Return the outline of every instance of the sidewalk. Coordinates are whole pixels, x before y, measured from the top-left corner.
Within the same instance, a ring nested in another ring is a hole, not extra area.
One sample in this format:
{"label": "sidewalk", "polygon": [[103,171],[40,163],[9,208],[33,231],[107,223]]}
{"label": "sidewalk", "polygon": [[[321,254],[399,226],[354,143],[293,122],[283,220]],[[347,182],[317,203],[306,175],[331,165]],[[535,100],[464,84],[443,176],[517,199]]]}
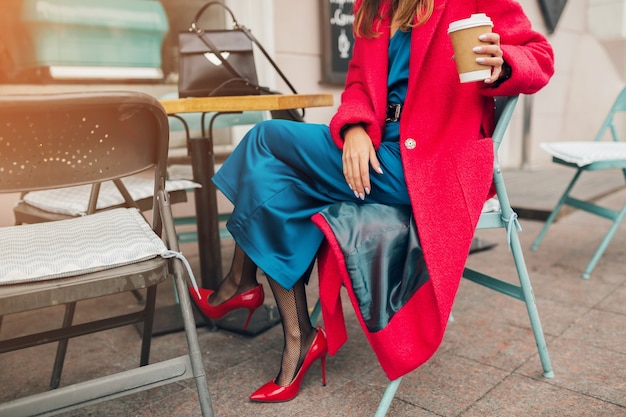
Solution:
{"label": "sidewalk", "polygon": [[[403,379],[388,415],[396,417],[448,417],[591,416],[626,417],[626,224],[622,226],[588,281],[579,277],[608,226],[607,220],[574,211],[553,224],[537,253],[529,250],[543,223],[523,217],[521,238],[555,374],[551,380],[541,376],[542,371],[524,304],[467,281],[462,281],[446,336],[438,352],[429,362]],[[249,403],[247,395],[276,375],[283,343],[280,325],[252,339],[225,331],[212,332],[202,326],[198,330],[216,417],[263,416],[373,416],[387,382],[346,300],[344,304],[350,340],[336,356],[327,359],[328,386],[321,386],[319,361],[311,367],[296,400],[278,404]],[[71,340],[61,384],[67,384],[136,365],[139,359],[139,335],[133,326]],[[199,415],[193,382],[186,381],[62,415],[67,416],[148,416],[181,417]],[[51,373],[55,344],[0,355],[0,402],[45,389]],[[545,210],[554,194],[545,191],[561,179],[550,173],[504,173],[513,206]],[[480,237],[499,244],[493,249],[471,255],[468,263],[470,267],[515,279],[515,272],[503,230],[482,231]],[[61,307],[6,317],[2,324],[0,338],[21,333],[24,328],[42,327],[62,321]],[[133,308],[133,296],[92,300],[78,306],[79,319],[109,310]],[[177,356],[186,344],[181,332],[155,337],[151,353],[154,361]],[[617,207],[626,199],[626,189],[603,196],[601,201]],[[158,303],[169,306],[174,302],[170,284],[163,285]],[[181,248],[197,271],[198,257],[194,244]],[[223,264],[228,267],[234,242],[223,241]],[[317,281],[314,275],[307,291],[311,307],[317,298]],[[273,298],[266,284],[266,303],[273,303]],[[582,192],[600,192],[595,185]]]}

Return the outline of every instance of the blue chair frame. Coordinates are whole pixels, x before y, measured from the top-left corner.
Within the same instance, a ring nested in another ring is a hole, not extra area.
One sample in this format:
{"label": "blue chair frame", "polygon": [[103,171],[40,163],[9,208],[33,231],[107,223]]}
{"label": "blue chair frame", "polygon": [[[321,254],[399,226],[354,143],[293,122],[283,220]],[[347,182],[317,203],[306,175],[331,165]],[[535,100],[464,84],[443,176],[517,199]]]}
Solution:
{"label": "blue chair frame", "polygon": [[[562,159],[553,155],[552,162],[565,166],[575,168],[576,172],[552,211],[531,247],[533,251],[537,250],[541,242],[563,206],[567,205],[594,215],[602,217],[612,221],[612,225],[604,236],[582,274],[582,279],[589,279],[591,273],[606,250],[610,242],[626,216],[626,204],[619,210],[614,210],[594,202],[572,197],[571,193],[583,172],[589,172],[616,169],[620,169],[626,183],[626,157],[617,155],[615,159],[608,159],[598,160],[582,166]],[[615,125],[615,116],[619,113],[626,113],[626,86],[621,91],[609,111],[592,143],[600,143],[608,131],[613,142],[624,143],[620,138]],[[626,142],[623,149],[626,153]],[[590,142],[588,146],[594,147]]]}

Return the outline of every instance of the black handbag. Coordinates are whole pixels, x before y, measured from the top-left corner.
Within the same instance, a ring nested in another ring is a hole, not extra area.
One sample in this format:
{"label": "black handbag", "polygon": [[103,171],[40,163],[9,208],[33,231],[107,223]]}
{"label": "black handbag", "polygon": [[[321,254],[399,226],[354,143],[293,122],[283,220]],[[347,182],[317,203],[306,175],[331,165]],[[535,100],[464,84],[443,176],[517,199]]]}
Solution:
{"label": "black handbag", "polygon": [[[253,52],[254,44],[258,47],[293,93],[297,94],[296,90],[248,28],[239,24],[230,8],[219,2],[212,1],[199,9],[188,31],[179,33],[179,76],[178,85],[179,97],[237,96],[242,95],[281,94],[258,84]],[[233,29],[213,30],[202,30],[197,23],[204,11],[212,5],[219,5],[229,13],[233,23]],[[304,116],[304,109],[271,111],[272,117],[302,121]]]}

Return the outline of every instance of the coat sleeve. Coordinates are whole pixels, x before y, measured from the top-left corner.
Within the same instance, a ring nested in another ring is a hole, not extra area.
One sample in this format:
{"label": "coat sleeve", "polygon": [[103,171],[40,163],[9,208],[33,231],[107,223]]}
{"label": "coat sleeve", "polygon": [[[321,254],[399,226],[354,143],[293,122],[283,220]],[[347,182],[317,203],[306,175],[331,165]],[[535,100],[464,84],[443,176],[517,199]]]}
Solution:
{"label": "coat sleeve", "polygon": [[488,96],[507,96],[521,94],[534,94],[547,84],[554,72],[554,56],[552,47],[543,35],[533,30],[531,24],[519,3],[512,0],[501,1],[485,0],[478,0],[479,10],[484,10],[492,19],[494,23],[493,31],[499,33],[501,37],[501,47],[503,51],[503,58],[512,69],[511,78],[494,88],[486,84],[481,86],[481,93]]}
{"label": "coat sleeve", "polygon": [[[330,125],[330,132],[334,141],[341,150],[343,147],[343,139],[340,134],[343,127],[350,124],[356,124],[363,123],[366,130],[375,144],[379,144],[382,137],[382,133],[376,118],[373,104],[370,93],[365,85],[365,81],[369,75],[367,68],[368,44],[372,42],[368,39],[355,37],[355,42],[353,47],[352,58],[349,63],[345,86],[341,96],[341,101],[337,111],[331,120]],[[356,0],[354,6],[354,14],[360,7],[363,0]]]}

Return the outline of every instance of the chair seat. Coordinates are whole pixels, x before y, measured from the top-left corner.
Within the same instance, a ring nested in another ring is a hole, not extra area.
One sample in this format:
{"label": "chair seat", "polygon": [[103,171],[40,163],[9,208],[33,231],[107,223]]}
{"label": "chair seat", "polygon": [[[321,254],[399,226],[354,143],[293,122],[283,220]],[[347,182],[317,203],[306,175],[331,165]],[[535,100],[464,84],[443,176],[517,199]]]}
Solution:
{"label": "chair seat", "polygon": [[[30,192],[23,197],[23,202],[37,209],[66,216],[79,216],[87,214],[89,198],[91,191],[91,185],[82,185],[80,186]],[[154,189],[154,184],[152,178],[130,177],[123,181],[131,196],[143,211],[152,207],[142,207],[139,202],[146,201],[151,206]],[[96,209],[100,210],[123,205],[125,200],[112,182],[106,182],[102,184]],[[185,190],[201,187],[197,183],[187,180],[166,181],[166,190],[171,193],[181,191],[180,196],[186,199]]]}
{"label": "chair seat", "polygon": [[136,209],[116,209],[99,212],[92,215],[58,221],[0,228],[0,249],[4,260],[0,266],[0,285],[49,280],[105,270],[154,258],[167,252],[167,248],[159,237]]}
{"label": "chair seat", "polygon": [[616,162],[623,165],[626,160],[626,143],[622,142],[577,141],[573,142],[559,142],[541,143],[539,146],[554,157],[569,163],[582,167],[598,162]]}
{"label": "chair seat", "polygon": [[[35,207],[20,200],[15,206],[13,210],[16,225],[39,223],[49,221],[55,221],[68,219],[78,216],[52,212]],[[186,189],[182,189],[169,192],[170,204],[184,203],[188,201]],[[140,211],[147,211],[152,209],[153,198],[150,196],[135,201]],[[125,204],[120,204],[106,208],[109,209],[125,207]]]}
{"label": "chair seat", "polygon": [[82,275],[48,280],[18,283],[11,285],[0,285],[0,316],[31,310],[76,302],[87,299],[117,294],[125,291],[129,288],[147,288],[165,281],[167,277],[168,259],[157,257],[149,260]]}
{"label": "chair seat", "polygon": [[500,202],[497,197],[494,196],[485,202],[481,211],[482,214],[489,213],[494,213],[499,212],[501,211],[501,207]]}

